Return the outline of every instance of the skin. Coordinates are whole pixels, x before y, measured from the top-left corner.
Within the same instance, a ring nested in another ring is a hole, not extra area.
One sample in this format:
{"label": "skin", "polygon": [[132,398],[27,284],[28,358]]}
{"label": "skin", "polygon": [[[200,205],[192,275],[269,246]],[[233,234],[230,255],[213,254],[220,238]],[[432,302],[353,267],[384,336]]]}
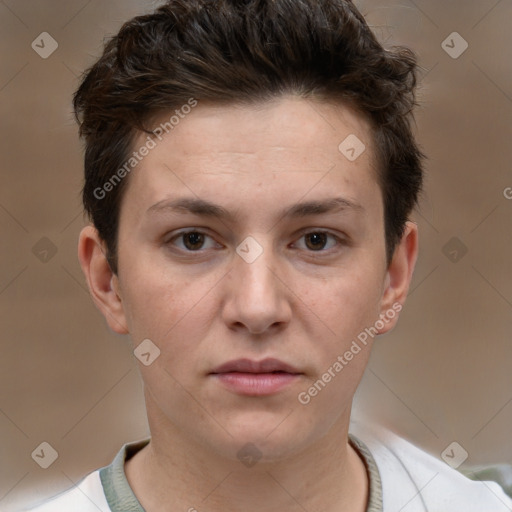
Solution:
{"label": "skin", "polygon": [[[389,266],[386,261],[383,204],[376,173],[368,123],[346,106],[288,96],[256,106],[217,106],[200,103],[174,130],[153,148],[130,176],[120,212],[117,276],[112,273],[105,258],[105,246],[92,225],[84,228],[80,235],[79,258],[94,301],[115,333],[130,334],[135,346],[149,337],[162,353],[149,367],[140,364],[152,441],[124,465],[127,479],[147,512],[162,510],[171,502],[175,510],[222,511],[365,511],[369,486],[364,465],[347,441],[352,399],[368,361],[372,340],[305,406],[296,398],[327,371],[366,327],[370,327],[395,304],[404,303],[417,256],[417,226],[409,221]],[[239,395],[227,389],[208,373],[221,363],[241,357],[257,360],[272,356],[297,367],[302,373],[291,385],[273,395],[261,397]],[[231,219],[220,219],[162,207],[162,202],[185,197],[215,202],[233,214]],[[341,197],[351,204],[337,211],[298,217],[283,217],[282,210],[297,203]],[[367,149],[352,163],[337,148],[349,134],[355,134]],[[249,264],[235,250],[248,235],[255,239],[264,252]],[[236,454],[247,443],[255,444],[263,457],[250,468],[241,463]],[[205,233],[204,244],[181,236],[177,232],[191,227]],[[380,335],[395,327],[397,314],[378,331]],[[333,235],[319,240],[310,234],[326,231]]]}

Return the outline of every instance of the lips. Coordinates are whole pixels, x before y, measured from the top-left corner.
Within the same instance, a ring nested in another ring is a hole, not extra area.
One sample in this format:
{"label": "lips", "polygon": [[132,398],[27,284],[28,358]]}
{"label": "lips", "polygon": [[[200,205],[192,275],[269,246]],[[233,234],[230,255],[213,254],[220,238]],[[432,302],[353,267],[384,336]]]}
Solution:
{"label": "lips", "polygon": [[261,361],[255,361],[247,359],[240,359],[229,361],[217,367],[210,374],[212,378],[226,389],[235,394],[257,397],[276,394],[290,386],[299,379],[302,374],[299,370],[292,366],[277,359],[272,358],[268,358]]}
{"label": "lips", "polygon": [[240,359],[229,361],[215,368],[211,373],[215,374],[219,374],[235,372],[241,373],[266,374],[280,372],[292,374],[300,374],[301,372],[292,366],[277,359],[272,358],[268,358],[261,361],[255,361],[247,359]]}

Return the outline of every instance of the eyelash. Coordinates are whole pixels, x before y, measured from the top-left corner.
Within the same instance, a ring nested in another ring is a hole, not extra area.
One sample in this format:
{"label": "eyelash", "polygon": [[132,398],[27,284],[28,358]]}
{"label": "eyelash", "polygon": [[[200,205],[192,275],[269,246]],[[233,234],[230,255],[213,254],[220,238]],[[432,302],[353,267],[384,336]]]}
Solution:
{"label": "eyelash", "polygon": [[[347,241],[326,230],[319,229],[303,232],[298,240],[302,239],[308,235],[317,234],[326,235],[335,241],[338,248],[343,245],[347,245]],[[164,243],[167,245],[173,245],[174,240],[181,239],[185,236],[193,233],[203,235],[213,240],[213,237],[204,232],[199,229],[192,229],[180,232],[176,234]],[[305,250],[313,255],[330,254],[334,248],[330,248],[328,249],[310,250]],[[178,248],[178,250],[188,253],[201,253],[208,249],[191,250],[184,248]],[[328,245],[327,241],[326,245]]]}

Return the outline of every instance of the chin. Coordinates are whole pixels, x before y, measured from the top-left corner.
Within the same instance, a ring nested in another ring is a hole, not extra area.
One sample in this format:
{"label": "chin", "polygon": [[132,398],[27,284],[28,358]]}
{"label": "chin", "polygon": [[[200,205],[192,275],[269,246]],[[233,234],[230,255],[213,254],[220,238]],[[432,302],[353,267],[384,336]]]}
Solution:
{"label": "chin", "polygon": [[262,418],[262,413],[259,413],[259,418],[252,420],[251,416],[247,415],[243,418],[238,418],[229,425],[225,426],[230,435],[226,434],[221,442],[211,442],[215,450],[230,459],[243,462],[246,458],[269,463],[278,462],[296,454],[307,447],[313,440],[313,433],[304,431],[305,423],[299,424],[295,421],[285,419],[288,413],[278,415],[270,415],[266,418]]}

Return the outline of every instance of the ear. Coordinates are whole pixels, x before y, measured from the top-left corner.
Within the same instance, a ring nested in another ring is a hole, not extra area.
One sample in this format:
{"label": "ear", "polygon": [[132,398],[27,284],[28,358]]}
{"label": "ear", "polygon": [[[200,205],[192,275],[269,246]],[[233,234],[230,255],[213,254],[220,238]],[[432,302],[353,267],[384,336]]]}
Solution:
{"label": "ear", "polygon": [[399,243],[396,247],[391,261],[386,274],[385,283],[381,305],[380,317],[383,327],[378,329],[378,334],[383,334],[393,329],[398,320],[398,314],[401,310],[405,301],[409,288],[418,253],[418,229],[415,223],[408,221],[405,227],[404,233]]}
{"label": "ear", "polygon": [[103,242],[94,226],[90,225],[83,228],[79,236],[78,251],[79,260],[89,288],[90,293],[96,305],[104,316],[110,328],[115,332],[121,334],[128,334],[128,329],[122,299],[119,290],[119,281],[117,275],[113,273],[106,257],[105,243]]}

